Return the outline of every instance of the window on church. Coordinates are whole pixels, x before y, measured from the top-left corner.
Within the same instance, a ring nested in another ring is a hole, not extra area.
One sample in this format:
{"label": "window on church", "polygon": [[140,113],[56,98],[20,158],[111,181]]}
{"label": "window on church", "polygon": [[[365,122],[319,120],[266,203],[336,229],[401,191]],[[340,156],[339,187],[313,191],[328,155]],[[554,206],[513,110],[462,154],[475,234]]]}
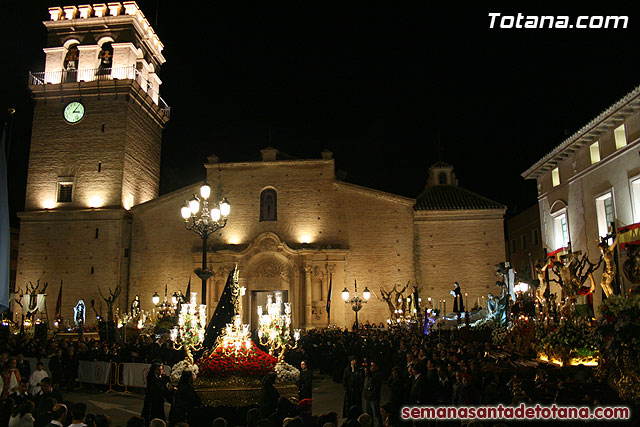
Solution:
{"label": "window on church", "polygon": [[70,202],[72,201],[72,192],[73,184],[68,182],[58,182],[57,198],[57,202],[61,203]]}
{"label": "window on church", "polygon": [[277,221],[277,192],[273,189],[266,189],[261,192],[260,197],[260,221]]}
{"label": "window on church", "polygon": [[439,175],[439,184],[442,185],[446,185],[447,183],[447,177],[445,172],[440,172]]}

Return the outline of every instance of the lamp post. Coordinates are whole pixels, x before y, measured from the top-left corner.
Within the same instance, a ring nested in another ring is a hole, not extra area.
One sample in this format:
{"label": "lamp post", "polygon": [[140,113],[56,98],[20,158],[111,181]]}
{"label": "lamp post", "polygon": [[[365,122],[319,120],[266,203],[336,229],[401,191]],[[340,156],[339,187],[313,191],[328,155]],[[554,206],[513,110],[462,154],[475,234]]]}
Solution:
{"label": "lamp post", "polygon": [[202,304],[206,304],[206,281],[212,275],[212,271],[207,271],[206,266],[206,250],[208,237],[212,234],[225,226],[230,212],[230,205],[225,197],[210,209],[209,204],[209,198],[211,191],[210,186],[205,183],[200,188],[200,197],[194,195],[181,209],[181,215],[185,222],[185,227],[189,230],[193,231],[201,237],[203,241],[202,252],[202,265],[201,269],[195,271],[198,276],[202,281],[202,285],[201,300]]}
{"label": "lamp post", "polygon": [[358,317],[358,313],[361,309],[363,303],[367,303],[370,296],[370,292],[366,286],[363,292],[363,299],[358,296],[357,287],[357,281],[354,281],[355,292],[353,297],[349,299],[349,292],[345,286],[344,290],[342,292],[342,297],[346,304],[351,304],[351,308],[355,313],[355,319],[356,329],[359,329]]}

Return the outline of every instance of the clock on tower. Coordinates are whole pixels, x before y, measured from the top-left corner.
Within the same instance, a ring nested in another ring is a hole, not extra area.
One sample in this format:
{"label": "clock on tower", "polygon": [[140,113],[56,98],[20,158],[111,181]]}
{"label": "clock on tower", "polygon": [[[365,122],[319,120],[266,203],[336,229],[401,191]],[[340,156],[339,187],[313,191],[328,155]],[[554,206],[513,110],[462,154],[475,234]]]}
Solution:
{"label": "clock on tower", "polygon": [[[44,22],[48,34],[44,69],[30,72],[29,85],[35,103],[25,205],[24,211],[20,213],[21,234],[17,282],[41,280],[53,284],[64,282],[64,318],[71,319],[71,309],[79,299],[100,301],[97,286],[122,286],[122,299],[128,299],[128,257],[131,223],[130,207],[158,197],[162,131],[169,118],[169,108],[159,95],[161,81],[157,74],[165,60],[162,53],[163,45],[134,1],[49,8],[49,20]],[[59,292],[56,286],[49,293]]]}

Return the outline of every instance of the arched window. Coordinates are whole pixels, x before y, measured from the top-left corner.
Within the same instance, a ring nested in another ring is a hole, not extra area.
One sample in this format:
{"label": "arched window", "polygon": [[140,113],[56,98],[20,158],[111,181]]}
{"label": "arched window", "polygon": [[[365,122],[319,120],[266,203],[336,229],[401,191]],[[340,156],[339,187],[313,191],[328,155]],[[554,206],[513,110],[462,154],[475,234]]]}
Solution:
{"label": "arched window", "polygon": [[447,183],[447,177],[445,172],[440,172],[439,175],[439,184],[442,185],[446,185]]}
{"label": "arched window", "polygon": [[66,54],[63,62],[64,74],[65,75],[64,82],[73,82],[77,81],[77,71],[78,67],[79,55],[78,44],[73,44],[75,45],[70,46]]}
{"label": "arched window", "polygon": [[102,44],[102,48],[98,56],[99,60],[98,75],[109,74],[112,66],[113,50],[112,46],[110,42],[106,42]]}
{"label": "arched window", "polygon": [[273,189],[266,189],[261,192],[260,197],[260,221],[277,221],[277,192]]}

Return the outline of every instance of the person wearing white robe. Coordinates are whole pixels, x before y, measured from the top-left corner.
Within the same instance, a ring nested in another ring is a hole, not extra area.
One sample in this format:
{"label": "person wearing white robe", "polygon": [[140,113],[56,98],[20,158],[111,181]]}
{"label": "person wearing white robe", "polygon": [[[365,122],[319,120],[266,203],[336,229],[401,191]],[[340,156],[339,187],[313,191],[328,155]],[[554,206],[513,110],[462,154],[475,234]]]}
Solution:
{"label": "person wearing white robe", "polygon": [[44,369],[44,365],[41,361],[37,365],[37,369],[32,373],[29,381],[31,388],[31,394],[35,396],[40,390],[40,383],[42,379],[48,377],[48,373]]}

